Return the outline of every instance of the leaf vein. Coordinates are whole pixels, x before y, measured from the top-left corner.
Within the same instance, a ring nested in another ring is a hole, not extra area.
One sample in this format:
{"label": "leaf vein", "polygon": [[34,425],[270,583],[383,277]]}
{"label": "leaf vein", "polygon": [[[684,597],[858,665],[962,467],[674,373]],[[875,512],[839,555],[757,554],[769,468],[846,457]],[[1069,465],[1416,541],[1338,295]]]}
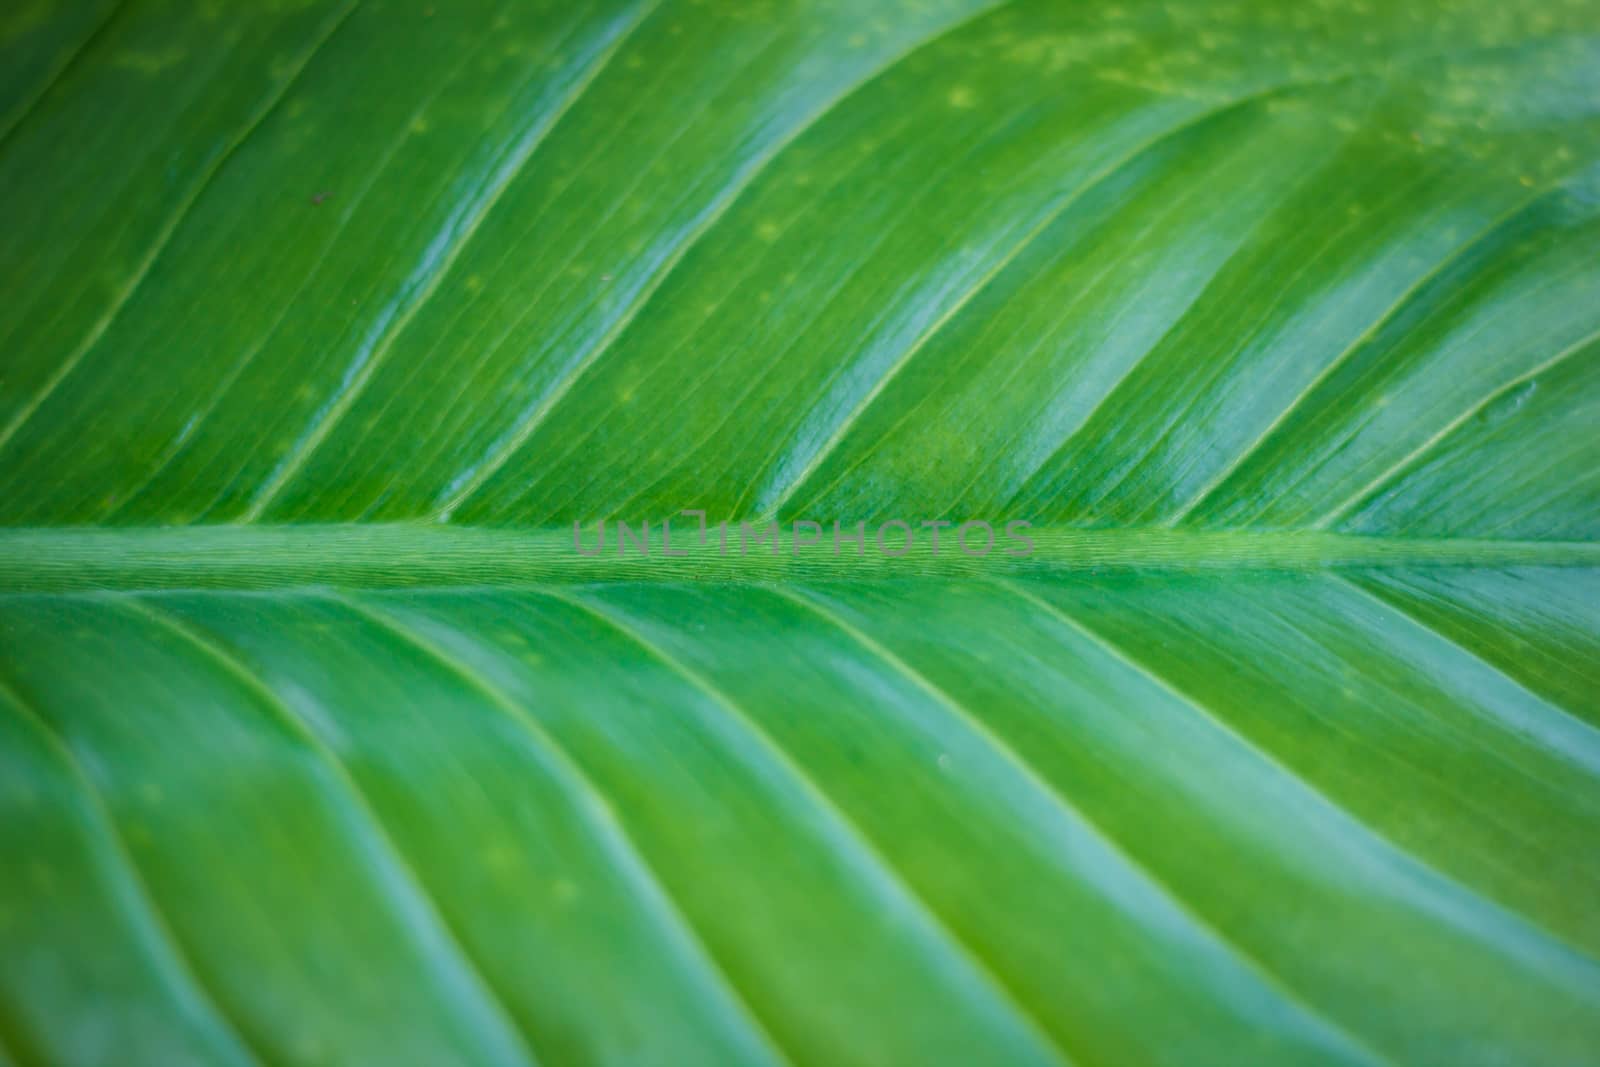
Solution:
{"label": "leaf vein", "polygon": [[312,59],[346,22],[360,0],[349,0],[309,49],[304,52],[289,75],[247,121],[243,128],[225,145],[159,231],[146,254],[140,261],[130,279],[112,299],[111,304],[29,401],[19,409],[0,431],[0,448],[4,447],[65,380],[82,364],[138,290],[184,220],[216,176],[236,151],[285,98]]}
{"label": "leaf vein", "polygon": [[243,1030],[223,1008],[220,1000],[210,991],[166,917],[152,889],[142,874],[126,843],[107,802],[72,748],[45,716],[29,704],[7,683],[0,681],[0,697],[31,724],[63,763],[82,791],[89,818],[100,832],[96,835],[105,844],[110,860],[110,876],[120,875],[129,896],[136,901],[158,944],[163,948],[203,1014],[213,1017],[222,1039],[237,1046],[245,1062],[264,1063],[265,1059],[246,1037]]}
{"label": "leaf vein", "polygon": [[97,23],[72,49],[58,64],[49,77],[16,112],[6,127],[0,131],[0,152],[7,147],[10,139],[43,101],[49,93],[73,68],[107,29],[128,6],[128,0],[114,0]]}
{"label": "leaf vein", "polygon": [[[1581,746],[1577,751],[1555,743],[1555,739],[1542,732],[1534,736],[1541,747],[1582,768],[1590,774],[1600,777],[1600,729],[1564,707],[1533,692],[1519,680],[1480,654],[1439,630],[1397,600],[1385,595],[1381,589],[1370,588],[1367,584],[1337,573],[1330,573],[1330,578],[1383,610],[1393,613],[1435,639],[1467,656],[1542,707],[1551,709],[1568,729],[1569,740]],[[1506,728],[1526,737],[1529,731],[1517,724],[1501,720]]]}
{"label": "leaf vein", "polygon": [[532,737],[581,800],[593,824],[592,829],[630,889],[670,936],[676,935],[725,996],[724,1008],[736,1015],[779,1064],[789,1062],[775,1040],[710,951],[705,942],[623,826],[609,798],[566,750],[535,717],[477,670],[394,615],[364,599],[335,594],[337,602],[423,652],[465,682]]}
{"label": "leaf vein", "polygon": [[634,31],[658,5],[658,0],[640,6],[634,20],[601,49],[600,54],[553,110],[538,115],[533,124],[511,143],[506,157],[494,167],[487,182],[467,204],[449,216],[389,309],[390,314],[380,321],[377,335],[363,340],[334,397],[321,410],[251,500],[241,517],[243,522],[255,522],[292,481],[364,391],[398,339],[437,290],[484,221],[551,132],[597,80]]}
{"label": "leaf vein", "polygon": [[450,515],[472,498],[522,447],[579,380],[612,346],[692,249],[722,220],[736,201],[787,148],[837,109],[839,105],[912,55],[1013,0],[998,0],[942,27],[939,31],[913,44],[828,99],[739,172],[714,198],[701,220],[688,231],[654,274],[590,350],[576,360],[537,407],[502,439],[497,450],[477,464],[471,477],[459,482],[452,493],[439,503],[439,514]]}
{"label": "leaf vein", "polygon": [[417,947],[430,957],[449,986],[465,981],[464,993],[478,1002],[502,1031],[517,1059],[532,1067],[538,1062],[523,1032],[485,974],[460,941],[443,912],[370,803],[342,758],[274,691],[267,681],[222,644],[137,595],[122,595],[113,602],[181,639],[241,685],[332,773],[343,795],[339,798],[357,817],[358,832],[371,835],[385,861],[373,871],[402,909],[408,898],[420,908],[423,921],[433,928],[410,931],[425,941]]}
{"label": "leaf vein", "polygon": [[924,921],[920,924],[966,964],[973,976],[992,991],[1000,1004],[1008,1008],[1023,1028],[1066,1066],[1074,1062],[977,952],[954,932],[931,906],[888,861],[861,828],[762,727],[710,681],[618,617],[583,597],[547,590],[546,595],[572,605],[597,618],[640,647],[647,654],[702,694],[781,768],[838,831],[845,846],[882,879],[882,885]]}
{"label": "leaf vein", "polygon": [[1164,676],[1097,631],[1014,582],[994,580],[998,584],[1084,636],[1133,673],[1143,677],[1309,793],[1327,811],[1416,870],[1434,884],[1425,888],[1430,895],[1444,891],[1457,892],[1466,903],[1497,921],[1495,936],[1477,929],[1472,933],[1504,950],[1546,965],[1554,959],[1558,967],[1569,968],[1575,963],[1588,972],[1597,964],[1593,957],[1520,912],[1513,911],[1468,884],[1447,873],[1395,841],[1282,762],[1276,755],[1254,742],[1197,699],[1189,696]]}
{"label": "leaf vein", "polygon": [[1165,525],[1176,525],[1214,493],[1265,444],[1268,439],[1316,389],[1381,329],[1415,301],[1422,292],[1452,266],[1503,229],[1551,191],[1547,189],[1521,200],[1466,240],[1458,244],[1409,286],[1341,351],[1317,372],[1266,427],[1231,461],[1219,470],[1189,501],[1165,521]]}
{"label": "leaf vein", "polygon": [[1186,902],[1178,892],[1052,783],[1045,779],[1014,747],[989,728],[979,717],[916,669],[803,590],[772,589],[774,593],[813,612],[905,678],[961,721],[966,729],[1003,758],[1033,790],[1046,797],[1070,822],[1084,827],[1184,917],[1185,921],[1252,975],[1277,998],[1352,1046],[1373,1062],[1391,1062],[1361,1038],[1303,999],[1262,961]]}
{"label": "leaf vein", "polygon": [[1468,407],[1411,451],[1384,470],[1376,477],[1310,525],[1308,529],[1326,529],[1358,505],[1374,496],[1378,491],[1424,459],[1431,451],[1457,429],[1496,400],[1541,374],[1548,372],[1569,358],[1584,351],[1600,339],[1600,329],[1596,329],[1551,357],[1492,391]]}

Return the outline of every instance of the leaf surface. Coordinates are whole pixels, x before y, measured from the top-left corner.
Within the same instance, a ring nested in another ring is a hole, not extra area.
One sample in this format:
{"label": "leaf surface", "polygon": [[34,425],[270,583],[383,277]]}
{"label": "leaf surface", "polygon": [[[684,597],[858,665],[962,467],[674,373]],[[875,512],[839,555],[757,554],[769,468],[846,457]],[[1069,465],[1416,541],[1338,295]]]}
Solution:
{"label": "leaf surface", "polygon": [[[1070,5],[1014,0],[257,3],[27,1],[0,15],[0,953],[0,1064],[1581,1064],[1600,1048],[1600,66],[1600,10],[1590,0]],[[653,523],[651,554],[582,553],[600,522]],[[817,523],[821,543],[743,541],[770,519]]]}

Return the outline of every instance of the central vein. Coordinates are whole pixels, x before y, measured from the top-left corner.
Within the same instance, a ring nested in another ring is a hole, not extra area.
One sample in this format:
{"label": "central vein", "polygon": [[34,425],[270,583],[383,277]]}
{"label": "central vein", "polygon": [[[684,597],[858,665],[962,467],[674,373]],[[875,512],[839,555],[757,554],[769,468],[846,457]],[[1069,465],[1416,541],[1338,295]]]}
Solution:
{"label": "central vein", "polygon": [[161,528],[35,528],[0,530],[0,593],[172,588],[259,589],[317,586],[392,587],[535,584],[626,580],[764,582],[880,579],[1107,570],[1305,570],[1365,566],[1600,566],[1600,545],[1590,543],[1376,538],[1315,531],[1189,531],[1164,528],[1095,529],[1036,527],[1025,530],[1026,544],[999,528],[991,545],[980,531],[943,528],[936,547],[926,529],[909,538],[892,529],[880,540],[877,528],[842,525],[840,530],[784,527],[764,540],[731,525],[724,537],[713,525],[702,539],[695,525],[674,525],[667,540],[661,524],[651,524],[647,542],[636,525],[621,539],[615,524],[607,523],[603,548],[594,523],[574,527],[510,530],[414,524],[270,526],[238,525]]}

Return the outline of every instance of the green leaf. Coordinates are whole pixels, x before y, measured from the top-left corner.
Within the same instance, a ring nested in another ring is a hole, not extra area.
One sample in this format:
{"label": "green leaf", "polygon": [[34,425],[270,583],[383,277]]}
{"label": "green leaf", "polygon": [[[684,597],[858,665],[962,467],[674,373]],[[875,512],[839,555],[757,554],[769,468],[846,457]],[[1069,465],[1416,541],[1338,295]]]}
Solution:
{"label": "green leaf", "polygon": [[[0,14],[0,1065],[860,1064],[1575,1064],[1600,1062],[1600,11],[1592,0],[1033,2],[1029,0],[274,0],[18,0]],[[650,523],[651,553],[617,551],[617,522]]]}

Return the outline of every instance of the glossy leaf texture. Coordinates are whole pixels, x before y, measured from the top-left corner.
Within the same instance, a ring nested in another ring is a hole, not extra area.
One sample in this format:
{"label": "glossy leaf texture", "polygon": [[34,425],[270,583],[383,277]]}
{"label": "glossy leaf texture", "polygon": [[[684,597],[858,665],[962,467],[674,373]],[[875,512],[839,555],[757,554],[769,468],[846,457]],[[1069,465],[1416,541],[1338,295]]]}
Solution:
{"label": "glossy leaf texture", "polygon": [[[1123,0],[1110,4],[983,0],[260,0],[20,0],[0,16],[0,1065],[1054,1064],[1585,1064],[1600,1061],[1600,11],[1594,0]],[[866,545],[725,552],[679,516],[677,555],[579,555],[571,524],[659,522],[687,508],[725,522],[866,523]],[[924,522],[1031,522],[1032,553],[934,551]],[[895,519],[914,529],[914,550],[885,555],[872,532]]]}

